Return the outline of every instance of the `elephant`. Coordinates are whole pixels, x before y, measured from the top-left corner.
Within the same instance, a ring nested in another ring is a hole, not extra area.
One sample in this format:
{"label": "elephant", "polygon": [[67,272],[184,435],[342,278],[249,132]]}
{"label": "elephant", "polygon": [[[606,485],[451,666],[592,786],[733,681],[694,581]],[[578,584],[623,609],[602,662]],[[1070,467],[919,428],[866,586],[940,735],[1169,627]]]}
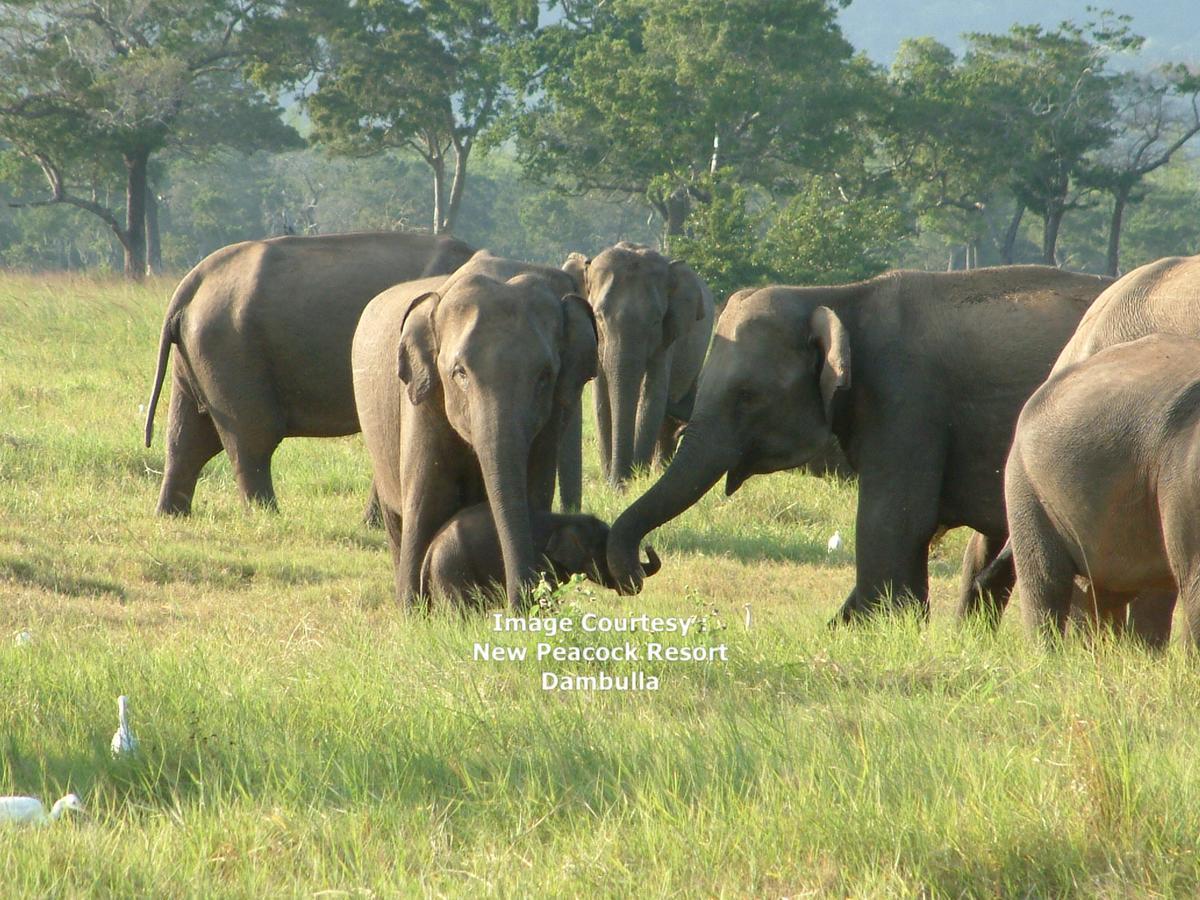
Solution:
{"label": "elephant", "polygon": [[156,373],[147,413],[144,444],[150,447],[155,413],[172,345],[177,346],[167,433],[166,460],[157,511],[161,514],[189,514],[200,470],[223,448],[229,456],[244,500],[277,508],[271,470],[271,456],[283,437],[333,437],[359,432],[350,373],[350,345],[360,314],[373,297],[395,283],[453,272],[475,253],[466,243],[444,236],[380,232],[278,237],[233,244],[208,255],[183,278],[169,302],[160,338]]}
{"label": "elephant", "polygon": [[[1200,337],[1200,256],[1163,258],[1129,272],[1105,290],[1088,311],[1054,363],[1051,375],[1110,347],[1156,333]],[[1128,609],[1128,624],[1139,639],[1151,646],[1161,646],[1169,640],[1175,598],[1172,592],[1142,592],[1135,603],[1105,603],[1094,588],[1089,597],[1078,596],[1090,613],[1108,613],[1100,618],[1117,631],[1125,629],[1124,617]],[[993,561],[974,574],[964,566],[964,586],[971,581],[970,588],[964,591],[964,614],[982,610],[994,620],[1003,613],[1016,578],[1010,546],[1006,545]]]}
{"label": "elephant", "polygon": [[[505,571],[499,538],[489,505],[484,503],[462,510],[446,523],[433,539],[425,555],[420,578],[421,596],[446,598],[461,606],[468,599],[504,582]],[[615,589],[616,584],[608,570],[606,553],[609,526],[597,517],[589,515],[536,512],[531,515],[532,538],[535,552],[540,560],[539,571],[554,588],[577,573],[602,586]],[[642,564],[648,578],[662,566],[652,547],[646,546],[647,560]]]}
{"label": "elephant", "polygon": [[1007,535],[1001,473],[1019,408],[1044,378],[1085,311],[1110,280],[1039,266],[1013,266],[940,273],[896,271],[850,285],[819,287],[770,287],[734,294],[719,317],[711,350],[700,379],[694,411],[672,462],[663,475],[613,522],[608,549],[610,569],[627,593],[641,589],[637,548],[645,534],[689,508],[724,474],[727,496],[753,475],[799,467],[825,448],[834,433],[858,477],[856,584],[837,617],[840,622],[868,615],[892,602],[897,608],[911,604],[928,615],[928,547],[940,529],[966,525],[990,537],[998,550]]}
{"label": "elephant", "polygon": [[[516,612],[526,608],[526,590],[538,571],[530,516],[550,511],[560,442],[577,412],[583,385],[596,375],[597,335],[590,307],[582,297],[561,288],[572,283],[559,269],[546,273],[480,253],[448,279],[429,279],[392,286],[369,302],[353,338],[352,359],[355,403],[370,457],[393,562],[397,600],[411,608],[420,596],[420,570],[434,536],[456,513],[486,500],[492,510],[503,558],[508,605]],[[512,278],[490,273],[526,269]]]}
{"label": "elephant", "polygon": [[689,418],[697,381],[711,337],[714,314],[713,296],[704,281],[682,260],[670,260],[649,247],[623,241],[588,259],[574,253],[563,266],[580,282],[596,318],[600,339],[600,364],[594,394],[602,474],[616,487],[628,480],[636,466],[650,466],[656,457],[664,460],[673,449],[676,429]]}
{"label": "elephant", "polygon": [[1111,614],[1145,592],[1181,600],[1193,645],[1200,647],[1200,339],[1154,333],[1131,342],[1117,344],[1058,370],[1035,392],[1021,412],[1005,473],[1005,493],[1018,589],[1031,623],[1051,635],[1064,632],[1076,579],[1087,579],[1101,613]]}

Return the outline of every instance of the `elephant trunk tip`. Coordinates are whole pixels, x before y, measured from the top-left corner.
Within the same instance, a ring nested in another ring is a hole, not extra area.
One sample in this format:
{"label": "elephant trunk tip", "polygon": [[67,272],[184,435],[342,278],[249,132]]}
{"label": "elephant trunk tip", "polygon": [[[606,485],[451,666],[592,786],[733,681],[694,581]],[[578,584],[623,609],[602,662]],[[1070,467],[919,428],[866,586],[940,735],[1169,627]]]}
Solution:
{"label": "elephant trunk tip", "polygon": [[651,577],[657,574],[661,569],[662,565],[661,560],[652,546],[646,544],[645,549],[647,560],[641,564],[645,577]]}

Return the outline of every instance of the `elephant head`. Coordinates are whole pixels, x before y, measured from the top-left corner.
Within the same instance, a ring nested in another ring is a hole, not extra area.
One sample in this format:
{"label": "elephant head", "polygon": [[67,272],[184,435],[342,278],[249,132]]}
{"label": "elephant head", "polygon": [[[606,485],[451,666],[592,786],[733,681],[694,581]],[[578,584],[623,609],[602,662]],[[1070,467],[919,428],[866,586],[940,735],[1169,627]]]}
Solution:
{"label": "elephant head", "polygon": [[[608,525],[597,517],[586,515],[562,515],[555,517],[554,528],[546,545],[544,556],[551,565],[557,580],[564,581],[574,574],[582,574],[594,582],[615,591],[619,586],[609,570],[607,561]],[[647,559],[641,565],[647,578],[660,571],[661,562],[652,547],[646,545]]]}
{"label": "elephant head", "polygon": [[413,303],[402,326],[396,371],[413,405],[439,403],[449,426],[474,452],[500,539],[510,606],[522,608],[524,588],[536,577],[537,561],[531,537],[531,481],[548,472],[552,491],[554,457],[563,413],[577,402],[582,385],[595,375],[597,359],[596,330],[589,305],[573,293],[561,296],[536,275],[520,275],[505,281],[477,273],[456,277],[443,294],[429,293]]}
{"label": "elephant head", "polygon": [[650,464],[666,413],[671,377],[671,346],[706,314],[705,287],[697,275],[683,261],[669,259],[646,247],[622,241],[589,260],[574,253],[562,267],[582,285],[595,314],[600,342],[600,368],[595,395],[602,469],[612,484],[619,485],[629,478],[635,466]]}
{"label": "elephant head", "polygon": [[724,474],[726,495],[733,493],[749,476],[797,467],[824,449],[830,438],[839,396],[851,387],[850,335],[835,311],[810,299],[782,296],[769,288],[733,297],[718,321],[712,349],[702,371],[694,410],[674,459],[658,481],[617,519],[611,530],[608,553],[610,568],[626,593],[637,593],[642,580],[636,549],[645,534],[691,507]]}

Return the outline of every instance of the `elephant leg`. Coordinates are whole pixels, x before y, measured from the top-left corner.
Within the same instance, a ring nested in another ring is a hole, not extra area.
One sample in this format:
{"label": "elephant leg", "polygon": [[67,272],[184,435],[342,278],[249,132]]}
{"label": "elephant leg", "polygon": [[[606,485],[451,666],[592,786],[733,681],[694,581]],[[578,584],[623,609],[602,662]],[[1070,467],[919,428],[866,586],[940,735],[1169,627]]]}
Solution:
{"label": "elephant leg", "polygon": [[674,454],[678,442],[677,437],[680,429],[685,423],[669,415],[664,420],[663,425],[658,436],[654,459],[654,465],[658,468],[666,468]]}
{"label": "elephant leg", "polygon": [[561,435],[558,442],[557,461],[560,501],[563,511],[576,512],[581,509],[582,495],[582,402],[580,398],[574,405],[571,411],[566,415]]}
{"label": "elephant leg", "polygon": [[1106,637],[1120,639],[1126,632],[1128,606],[1134,595],[1128,593],[1099,589],[1092,585],[1086,592],[1075,586],[1072,594],[1071,609],[1071,617],[1076,627],[1080,628],[1091,641]]}
{"label": "elephant leg", "polygon": [[847,622],[869,616],[887,605],[894,609],[915,606],[924,616],[928,617],[928,546],[938,527],[937,515],[942,474],[939,452],[902,452],[896,447],[891,454],[877,454],[875,459],[864,464],[860,485],[857,518],[856,586],[839,613],[840,621]]}
{"label": "elephant leg", "polygon": [[1017,578],[1017,590],[1020,594],[1029,626],[1048,639],[1064,637],[1070,613],[1075,587],[1076,568],[1070,552],[1039,503],[1032,498],[1025,502],[1009,495],[1010,520],[1015,528],[1011,535]]}
{"label": "elephant leg", "polygon": [[381,508],[376,485],[372,479],[367,505],[362,516],[362,523],[368,527],[378,528],[383,526],[383,514]]}
{"label": "elephant leg", "polygon": [[423,483],[406,488],[403,513],[398,517],[385,515],[385,526],[392,546],[397,600],[403,607],[412,610],[419,602],[423,608],[428,609],[428,598],[420,597],[420,576],[427,550],[438,532],[462,507],[460,485],[452,479],[443,479],[441,483],[431,484],[428,478]]}
{"label": "elephant leg", "polygon": [[277,502],[271,474],[271,458],[283,436],[270,433],[247,434],[238,432],[222,431],[221,436],[225,449],[231,460],[240,490],[245,502],[277,511]]}
{"label": "elephant leg", "polygon": [[1169,642],[1172,628],[1173,615],[1176,603],[1176,594],[1172,591],[1141,592],[1129,605],[1129,628],[1134,637],[1150,649],[1158,650],[1165,649]]}
{"label": "elephant leg", "polygon": [[1193,650],[1200,650],[1200,572],[1190,570],[1179,579],[1179,586],[1178,601],[1182,605],[1190,643]]}
{"label": "elephant leg", "polygon": [[996,627],[1009,601],[1015,581],[1015,572],[1009,555],[1005,561],[996,559],[1007,541],[1007,535],[986,535],[976,532],[971,536],[964,554],[960,580],[959,619],[964,620],[980,614],[985,622],[992,627]]}
{"label": "elephant leg", "polygon": [[211,416],[201,410],[188,385],[176,372],[173,382],[169,411],[164,472],[157,509],[159,515],[190,515],[195,486],[202,469],[223,447]]}
{"label": "elephant leg", "polygon": [[612,430],[611,407],[607,382],[603,369],[600,369],[593,383],[593,397],[597,420],[597,432],[601,474],[604,480],[609,480],[611,468],[612,438]]}

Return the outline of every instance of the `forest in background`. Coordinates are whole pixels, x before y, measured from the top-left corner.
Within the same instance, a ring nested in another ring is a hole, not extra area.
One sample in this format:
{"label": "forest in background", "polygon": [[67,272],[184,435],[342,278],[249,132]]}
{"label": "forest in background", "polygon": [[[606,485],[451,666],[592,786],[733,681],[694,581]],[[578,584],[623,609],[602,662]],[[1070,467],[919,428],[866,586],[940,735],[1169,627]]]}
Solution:
{"label": "forest in background", "polygon": [[906,38],[886,66],[851,45],[839,24],[844,1],[707,0],[383,0],[351,6],[332,0],[29,0],[0,3],[0,265],[18,270],[183,271],[220,246],[249,238],[368,229],[435,229],[504,255],[550,263],[624,239],[661,244],[692,261],[719,293],[763,282],[815,283],[865,277],[892,266],[937,269],[1041,261],[1094,272],[1125,270],[1159,256],[1200,252],[1200,162],[1189,143],[1200,130],[1200,77],[1190,60],[1151,54],[1130,17],[1087,7],[1076,20],[963,35],[955,50],[933,37]]}

